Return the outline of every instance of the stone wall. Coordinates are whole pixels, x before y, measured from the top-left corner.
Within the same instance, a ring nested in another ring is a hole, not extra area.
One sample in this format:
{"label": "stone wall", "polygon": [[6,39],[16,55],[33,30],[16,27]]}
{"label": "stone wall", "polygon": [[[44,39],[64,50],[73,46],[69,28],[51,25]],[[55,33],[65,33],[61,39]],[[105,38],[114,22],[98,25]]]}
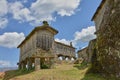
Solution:
{"label": "stone wall", "polygon": [[98,11],[97,15],[94,20],[96,24],[95,23],[96,31],[98,31],[100,26],[102,23],[103,17],[106,7],[108,3],[107,4],[107,0],[106,0],[103,5],[101,9],[99,9],[99,13]]}
{"label": "stone wall", "polygon": [[89,47],[87,47],[83,49],[82,49],[77,52],[78,54],[78,58],[81,59],[82,59],[87,62],[88,60],[88,56],[87,49]]}
{"label": "stone wall", "polygon": [[46,51],[50,50],[50,48],[54,47],[52,46],[54,39],[54,33],[53,35],[50,31],[46,30],[39,30],[37,33],[37,37],[36,41],[37,39],[36,47],[39,48],[43,49],[44,50],[48,50]]}
{"label": "stone wall", "polygon": [[34,52],[35,54],[36,44],[36,34],[34,34],[24,43],[25,44],[21,46],[20,49],[20,61],[24,60],[28,57],[31,57]]}
{"label": "stone wall", "polygon": [[88,53],[88,61],[90,64],[93,59],[94,58],[93,55],[96,48],[96,39],[94,39],[90,41],[86,52]]}
{"label": "stone wall", "polygon": [[55,54],[60,55],[71,57],[75,57],[75,48],[74,48],[71,46],[61,43],[55,41],[54,44],[54,48]]}
{"label": "stone wall", "polygon": [[102,21],[99,27],[99,31],[97,33],[97,43],[96,47],[97,49],[97,66],[95,67],[99,67],[96,70],[101,73],[105,76],[115,76],[115,77],[120,79],[120,0],[106,0],[107,2],[105,3],[107,3],[105,7],[105,12],[104,12]]}

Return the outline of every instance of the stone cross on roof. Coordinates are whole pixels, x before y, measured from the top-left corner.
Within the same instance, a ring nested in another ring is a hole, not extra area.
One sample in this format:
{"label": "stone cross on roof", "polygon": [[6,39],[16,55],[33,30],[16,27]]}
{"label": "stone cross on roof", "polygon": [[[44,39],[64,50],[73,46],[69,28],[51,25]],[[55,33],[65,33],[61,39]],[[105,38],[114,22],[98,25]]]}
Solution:
{"label": "stone cross on roof", "polygon": [[49,25],[47,21],[43,21],[43,25]]}

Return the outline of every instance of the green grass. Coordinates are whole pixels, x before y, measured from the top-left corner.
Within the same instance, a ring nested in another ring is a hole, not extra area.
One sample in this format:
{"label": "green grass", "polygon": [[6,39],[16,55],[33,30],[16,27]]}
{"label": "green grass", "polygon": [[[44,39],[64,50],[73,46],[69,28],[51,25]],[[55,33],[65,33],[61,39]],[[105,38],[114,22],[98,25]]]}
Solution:
{"label": "green grass", "polygon": [[6,71],[5,74],[4,79],[7,80],[8,80],[14,77],[22,75],[28,74],[34,71],[32,69],[31,71],[25,70],[9,70],[11,71]]}
{"label": "green grass", "polygon": [[91,66],[92,65],[90,65],[85,62],[82,62],[84,63],[74,65],[74,67],[78,68],[79,70],[84,69]]}
{"label": "green grass", "polygon": [[89,73],[91,74],[86,74],[84,78],[81,80],[106,80],[106,79],[97,74],[95,74]]}
{"label": "green grass", "polygon": [[57,65],[55,69],[44,69],[37,71],[24,71],[26,70],[22,71],[18,70],[10,71],[6,72],[5,78],[3,79],[7,80],[12,79],[10,78],[17,80],[17,79],[20,80],[107,80],[105,79],[99,75],[95,74],[90,74],[92,73],[86,74],[86,73],[88,69],[88,67],[87,67],[83,69],[79,69],[75,67],[72,67],[75,65],[69,64],[63,64],[61,65]]}

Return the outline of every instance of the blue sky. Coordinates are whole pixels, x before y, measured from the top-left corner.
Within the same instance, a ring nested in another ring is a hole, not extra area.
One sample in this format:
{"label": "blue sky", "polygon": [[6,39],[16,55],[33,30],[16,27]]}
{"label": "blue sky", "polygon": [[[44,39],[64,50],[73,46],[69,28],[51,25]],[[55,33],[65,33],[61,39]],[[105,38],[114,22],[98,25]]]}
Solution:
{"label": "blue sky", "polygon": [[94,24],[91,20],[91,19],[95,12],[101,1],[102,0],[0,0],[0,67],[14,67],[19,60],[19,49],[16,48],[19,43],[24,39],[26,35],[28,35],[35,26],[37,26],[42,25],[42,21],[45,20],[47,20],[51,26],[59,31],[59,33],[55,36],[55,40],[69,45],[69,42],[72,41],[74,46],[78,49],[83,48],[87,46],[89,41],[90,40],[95,38],[94,31],[95,33],[95,28]]}

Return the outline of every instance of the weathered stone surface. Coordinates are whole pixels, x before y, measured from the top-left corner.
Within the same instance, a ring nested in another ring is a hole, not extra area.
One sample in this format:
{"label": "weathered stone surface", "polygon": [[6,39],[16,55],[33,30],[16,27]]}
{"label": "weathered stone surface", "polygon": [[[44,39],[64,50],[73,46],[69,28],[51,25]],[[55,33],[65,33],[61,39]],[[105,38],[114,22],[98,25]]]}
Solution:
{"label": "weathered stone surface", "polygon": [[87,51],[88,47],[85,47],[87,48],[82,49],[77,52],[78,54],[78,58],[81,59],[86,62],[88,61],[88,55]]}
{"label": "weathered stone surface", "polygon": [[21,65],[21,69],[26,69],[26,63],[22,62]]}
{"label": "weathered stone surface", "polygon": [[87,52],[88,58],[89,59],[87,59],[90,64],[92,60],[93,57],[94,59],[93,55],[96,48],[96,39],[94,39],[90,41],[86,52]]}
{"label": "weathered stone surface", "polygon": [[28,65],[27,69],[30,70],[32,69],[32,59],[28,58],[27,61],[27,67]]}
{"label": "weathered stone surface", "polygon": [[[105,75],[106,76],[115,76],[115,77],[120,79],[120,0],[106,0],[105,4],[104,4],[105,6],[105,10],[103,15],[101,16],[103,16],[101,24],[99,26],[95,26],[100,28],[99,29],[97,33],[97,44],[96,42],[97,53],[96,58],[98,62],[96,67],[98,67],[97,72],[99,72]],[[99,20],[99,17],[98,18]]]}

